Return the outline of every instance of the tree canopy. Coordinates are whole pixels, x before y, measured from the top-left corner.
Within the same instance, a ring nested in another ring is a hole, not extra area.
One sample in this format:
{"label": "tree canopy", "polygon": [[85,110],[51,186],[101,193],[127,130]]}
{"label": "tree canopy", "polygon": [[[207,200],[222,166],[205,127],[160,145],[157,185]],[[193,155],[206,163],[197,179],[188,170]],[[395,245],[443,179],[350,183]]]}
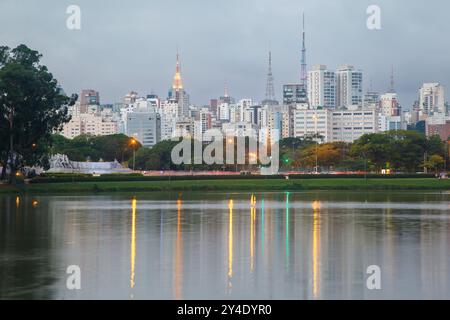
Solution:
{"label": "tree canopy", "polygon": [[17,171],[26,166],[33,166],[45,162],[45,157],[48,153],[49,141],[51,133],[61,129],[62,125],[70,120],[68,113],[67,106],[75,102],[78,96],[74,95],[70,98],[66,96],[56,80],[46,67],[40,63],[42,55],[24,45],[11,49],[5,46],[0,47],[0,146],[1,162],[3,166],[2,179],[5,178],[7,166],[10,170],[10,181]]}
{"label": "tree canopy", "polygon": [[70,160],[75,161],[110,161],[116,160],[122,162],[129,160],[133,155],[133,150],[138,150],[143,146],[138,142],[134,145],[130,142],[133,139],[123,134],[119,134],[103,136],[81,135],[72,139],[68,139],[58,134],[54,135],[52,135],[51,142],[52,145],[50,151],[51,154],[66,154]]}

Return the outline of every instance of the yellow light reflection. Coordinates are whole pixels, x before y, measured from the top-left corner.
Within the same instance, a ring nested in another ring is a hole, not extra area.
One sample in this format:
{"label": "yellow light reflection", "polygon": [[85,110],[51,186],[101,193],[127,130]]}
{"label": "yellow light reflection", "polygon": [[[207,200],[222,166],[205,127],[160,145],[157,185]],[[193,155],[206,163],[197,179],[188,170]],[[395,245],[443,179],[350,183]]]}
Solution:
{"label": "yellow light reflection", "polygon": [[231,198],[229,201],[229,223],[228,244],[228,279],[229,283],[228,284],[229,288],[232,288],[231,279],[233,275],[233,201]]}
{"label": "yellow light reflection", "polygon": [[254,260],[255,240],[255,228],[256,208],[255,209],[256,201],[256,197],[252,194],[251,201],[251,208],[250,235],[250,271],[253,272],[254,268]]}
{"label": "yellow light reflection", "polygon": [[182,299],[182,288],[183,274],[182,276],[183,270],[183,256],[182,229],[181,218],[182,200],[178,198],[177,203],[177,236],[175,252],[175,259],[174,282],[174,293],[175,299],[179,300]]}
{"label": "yellow light reflection", "polygon": [[20,198],[18,195],[16,198],[16,207],[19,207],[20,203]]}
{"label": "yellow light reflection", "polygon": [[312,202],[313,214],[313,298],[317,298],[319,294],[319,277],[320,251],[320,202],[316,201]]}
{"label": "yellow light reflection", "polygon": [[137,202],[136,198],[132,198],[132,213],[131,234],[131,248],[130,253],[131,251],[130,259],[131,263],[130,280],[130,287],[134,289],[135,283],[135,269],[136,247],[136,210]]}
{"label": "yellow light reflection", "polygon": [[37,200],[33,200],[32,202],[32,206],[35,207],[39,205],[39,202]]}

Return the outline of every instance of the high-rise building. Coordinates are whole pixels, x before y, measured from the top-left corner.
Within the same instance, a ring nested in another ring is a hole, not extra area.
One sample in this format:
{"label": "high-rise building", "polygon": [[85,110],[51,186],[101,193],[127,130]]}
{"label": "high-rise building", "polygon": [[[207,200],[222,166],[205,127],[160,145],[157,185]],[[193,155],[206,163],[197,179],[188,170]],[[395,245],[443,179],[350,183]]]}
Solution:
{"label": "high-rise building", "polygon": [[287,84],[283,85],[283,104],[287,105],[304,104],[305,102],[303,87],[301,84]]}
{"label": "high-rise building", "polygon": [[210,103],[209,106],[210,110],[214,116],[215,115],[217,114],[218,103],[218,99],[210,99]]}
{"label": "high-rise building", "polygon": [[212,127],[212,115],[210,111],[206,109],[201,109],[198,116],[198,120],[200,131],[203,135],[208,129],[209,131]]}
{"label": "high-rise building", "polygon": [[222,121],[226,121],[226,122],[230,121],[230,115],[231,117],[230,110],[230,105],[231,104],[223,102],[225,103],[222,103],[218,106],[217,119]]}
{"label": "high-rise building", "polygon": [[401,114],[401,108],[399,104],[398,99],[397,93],[393,92],[389,92],[382,95],[381,94],[380,101],[380,112],[382,115],[389,116],[400,116]]}
{"label": "high-rise building", "polygon": [[178,117],[187,117],[189,112],[189,96],[184,89],[181,74],[181,67],[180,63],[179,54],[177,53],[176,65],[176,69],[171,88],[168,95],[168,100],[172,100],[178,103]]}
{"label": "high-rise building", "polygon": [[424,83],[419,90],[419,111],[421,115],[431,115],[435,113],[444,113],[446,112],[444,87],[439,83]]}
{"label": "high-rise building", "polygon": [[332,134],[331,119],[331,111],[327,109],[311,109],[303,107],[299,107],[293,110],[293,137],[297,137],[301,138],[308,137],[314,137],[319,138],[320,136],[322,142],[327,142],[331,141]]}
{"label": "high-rise building", "polygon": [[141,108],[137,108],[131,112],[127,113],[127,117],[126,132],[128,136],[133,137],[139,141],[143,146],[147,147],[151,147],[161,141],[161,118],[154,108],[150,107],[147,108],[143,107]]}
{"label": "high-rise building", "polygon": [[90,105],[91,106],[99,106],[100,104],[100,99],[99,92],[96,91],[91,89],[85,89],[87,90],[82,90],[80,98],[80,112],[82,113],[86,113]]}
{"label": "high-rise building", "polygon": [[356,108],[353,110],[336,110],[331,113],[332,125],[332,141],[352,142],[360,138],[362,135],[377,132],[378,128],[378,115],[376,110],[367,110],[360,108]]}
{"label": "high-rise building", "polygon": [[356,70],[353,66],[349,65],[343,65],[336,73],[336,80],[337,84],[336,93],[336,101],[337,107],[362,106],[363,98],[363,72],[360,70]]}
{"label": "high-rise building", "polygon": [[65,138],[71,139],[83,134],[87,134],[96,136],[111,135],[118,133],[118,122],[110,118],[104,117],[100,115],[89,113],[81,113],[77,115],[73,115],[69,122],[64,124],[63,129],[61,133]]}
{"label": "high-rise building", "polygon": [[308,72],[308,98],[310,106],[314,108],[323,107],[333,109],[336,107],[336,79],[335,72],[327,70],[327,67],[324,65],[314,65],[311,71]]}
{"label": "high-rise building", "polygon": [[372,91],[368,91],[364,96],[363,101],[363,108],[366,109],[370,109],[377,110],[379,109],[380,101],[380,94],[377,92]]}

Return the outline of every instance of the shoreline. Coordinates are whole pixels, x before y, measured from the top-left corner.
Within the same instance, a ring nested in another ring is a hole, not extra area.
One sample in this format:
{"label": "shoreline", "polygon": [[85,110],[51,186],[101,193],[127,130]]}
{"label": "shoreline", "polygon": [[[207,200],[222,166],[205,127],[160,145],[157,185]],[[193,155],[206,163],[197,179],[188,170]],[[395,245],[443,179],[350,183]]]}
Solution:
{"label": "shoreline", "polygon": [[322,190],[351,191],[431,191],[450,191],[450,179],[443,180],[424,178],[371,179],[357,178],[347,178],[321,179],[312,179],[273,180],[249,179],[242,180],[234,179],[190,180],[162,181],[120,181],[60,182],[14,185],[16,186],[0,185],[0,195],[23,193],[37,194],[50,193],[61,194],[74,193],[89,194],[123,192],[181,192],[194,191],[215,192],[266,191],[318,191]]}

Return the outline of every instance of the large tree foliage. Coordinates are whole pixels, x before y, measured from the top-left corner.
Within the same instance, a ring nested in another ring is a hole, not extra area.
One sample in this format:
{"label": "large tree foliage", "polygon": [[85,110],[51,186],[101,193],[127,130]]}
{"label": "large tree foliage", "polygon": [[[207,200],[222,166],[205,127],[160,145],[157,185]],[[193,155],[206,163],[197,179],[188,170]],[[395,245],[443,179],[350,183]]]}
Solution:
{"label": "large tree foliage", "polygon": [[352,144],[352,152],[354,157],[359,157],[368,159],[373,165],[375,169],[389,168],[394,170],[412,172],[421,168],[424,160],[427,156],[436,155],[443,156],[444,152],[444,143],[437,137],[433,136],[428,138],[418,132],[412,131],[391,131],[383,133],[368,134],[363,136]]}
{"label": "large tree foliage", "polygon": [[50,151],[51,154],[66,154],[70,160],[77,161],[101,161],[112,161],[116,160],[122,162],[129,160],[133,155],[133,150],[137,150],[141,148],[141,144],[136,141],[136,145],[130,142],[134,139],[122,134],[119,134],[103,136],[81,135],[72,139],[68,139],[60,135],[56,134],[52,136],[52,147]]}
{"label": "large tree foliage", "polygon": [[68,114],[67,105],[76,101],[76,95],[69,99],[59,86],[57,81],[44,65],[40,64],[41,54],[22,44],[13,49],[6,47],[0,47],[0,143],[1,161],[3,165],[2,178],[5,179],[6,167],[10,167],[10,176],[14,176],[17,171],[26,166],[33,166],[37,164],[41,164],[48,150],[50,134],[56,130],[60,130],[63,124],[71,119]]}

